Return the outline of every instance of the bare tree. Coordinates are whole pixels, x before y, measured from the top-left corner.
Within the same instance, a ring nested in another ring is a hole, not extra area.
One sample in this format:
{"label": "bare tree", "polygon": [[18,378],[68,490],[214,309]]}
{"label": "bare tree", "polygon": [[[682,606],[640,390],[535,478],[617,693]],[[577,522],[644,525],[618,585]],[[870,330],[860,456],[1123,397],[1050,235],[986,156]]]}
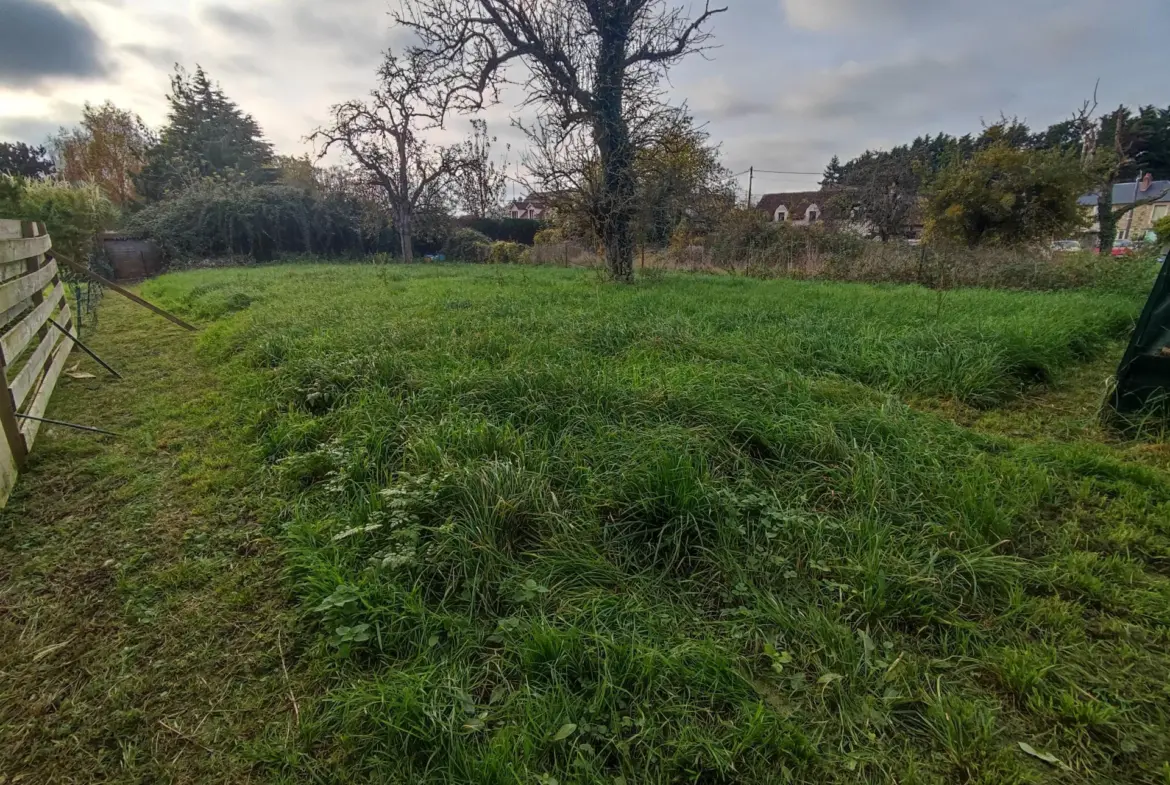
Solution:
{"label": "bare tree", "polygon": [[669,0],[406,0],[398,20],[418,33],[429,53],[445,59],[459,83],[462,109],[478,108],[499,98],[499,87],[507,81],[508,66],[521,64],[527,68],[523,85],[527,93],[527,105],[539,107],[546,127],[558,126],[561,140],[583,139],[573,132],[581,128],[596,151],[599,166],[596,217],[611,276],[619,281],[632,281],[634,245],[632,226],[636,210],[635,145],[631,135],[632,108],[649,103],[658,95],[658,83],[671,66],[690,54],[703,50],[710,37],[705,24],[726,8],[712,8],[707,0],[693,19],[686,8],[670,6]]}
{"label": "bare tree", "polygon": [[476,218],[496,217],[501,214],[507,185],[506,162],[498,163],[492,159],[492,145],[497,139],[488,135],[486,120],[472,119],[473,135],[464,145],[464,157],[468,164],[455,180],[454,189],[460,207],[470,216]]}
{"label": "bare tree", "polygon": [[[1096,208],[1098,223],[1098,252],[1103,255],[1111,254],[1120,221],[1126,215],[1141,206],[1155,202],[1167,195],[1167,190],[1151,193],[1145,198],[1121,205],[1115,205],[1113,199],[1113,186],[1122,171],[1134,162],[1130,151],[1132,140],[1126,139],[1127,131],[1125,126],[1126,110],[1122,105],[1115,112],[1097,119],[1096,114],[1098,106],[1096,86],[1093,95],[1073,116],[1072,125],[1081,145],[1083,169],[1097,182],[1098,197]],[[1100,143],[1108,123],[1112,123],[1113,144],[1111,149],[1103,149]]]}
{"label": "bare tree", "polygon": [[438,194],[452,178],[472,164],[466,145],[435,146],[424,138],[427,131],[442,127],[454,96],[450,79],[439,73],[432,58],[420,50],[413,50],[403,59],[388,51],[378,74],[380,82],[368,101],[350,101],[332,107],[333,123],[309,136],[310,141],[323,143],[318,157],[323,157],[335,146],[341,146],[357,165],[365,178],[384,192],[400,237],[402,258],[407,264],[413,260],[412,238],[415,219],[421,208],[438,201]]}

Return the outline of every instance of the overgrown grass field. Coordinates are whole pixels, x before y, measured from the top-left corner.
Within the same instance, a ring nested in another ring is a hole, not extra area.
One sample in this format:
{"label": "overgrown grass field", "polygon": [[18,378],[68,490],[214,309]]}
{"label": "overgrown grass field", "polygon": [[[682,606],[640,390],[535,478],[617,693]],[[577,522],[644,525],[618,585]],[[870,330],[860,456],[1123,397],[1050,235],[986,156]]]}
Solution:
{"label": "overgrown grass field", "polygon": [[1170,477],[1159,444],[1141,461],[1093,441],[1015,439],[961,426],[942,414],[949,405],[990,412],[1062,382],[1127,332],[1140,303],[1102,293],[1037,294],[678,276],[630,287],[603,284],[588,272],[532,268],[285,266],[173,274],[145,285],[144,295],[207,324],[198,360],[217,368],[264,469],[257,481],[286,502],[273,526],[286,551],[288,579],[303,614],[296,668],[319,687],[300,704],[299,734],[264,739],[253,751],[267,777],[283,782],[708,784],[1117,782],[1170,783]]}

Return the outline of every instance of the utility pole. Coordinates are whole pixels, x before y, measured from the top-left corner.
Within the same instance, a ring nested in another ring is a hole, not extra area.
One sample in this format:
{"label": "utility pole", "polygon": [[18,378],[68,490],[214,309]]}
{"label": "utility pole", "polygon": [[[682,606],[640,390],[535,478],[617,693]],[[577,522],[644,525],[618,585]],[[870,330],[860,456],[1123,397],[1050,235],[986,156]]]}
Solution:
{"label": "utility pole", "polygon": [[752,209],[752,192],[754,180],[754,167],[749,167],[749,184],[747,201],[747,205],[748,209]]}

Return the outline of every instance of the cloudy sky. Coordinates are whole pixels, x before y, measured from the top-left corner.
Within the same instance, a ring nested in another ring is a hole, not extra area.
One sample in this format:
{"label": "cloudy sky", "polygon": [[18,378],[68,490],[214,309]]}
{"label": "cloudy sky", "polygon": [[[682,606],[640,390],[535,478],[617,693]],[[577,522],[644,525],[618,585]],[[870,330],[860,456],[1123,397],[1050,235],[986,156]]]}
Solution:
{"label": "cloudy sky", "polygon": [[[1016,114],[1037,128],[1067,117],[1101,79],[1101,105],[1170,104],[1166,45],[1159,35],[1170,29],[1169,0],[915,0],[723,0],[731,8],[712,25],[718,47],[707,59],[693,58],[671,73],[671,98],[687,102],[722,145],[728,167],[819,173],[833,153],[847,159],[870,147],[886,147],[925,133],[978,131],[982,121]],[[138,112],[153,126],[163,123],[169,74],[174,64],[202,64],[233,98],[256,117],[281,153],[309,152],[304,136],[326,120],[330,104],[367,93],[382,50],[404,39],[390,25],[390,0],[0,0],[0,139],[39,142],[60,125],[76,123],[83,103],[109,100]],[[815,187],[816,176],[760,175],[755,192]],[[506,125],[512,105],[494,109],[489,120],[504,141],[516,138]],[[456,119],[455,131],[466,129],[466,120]]]}

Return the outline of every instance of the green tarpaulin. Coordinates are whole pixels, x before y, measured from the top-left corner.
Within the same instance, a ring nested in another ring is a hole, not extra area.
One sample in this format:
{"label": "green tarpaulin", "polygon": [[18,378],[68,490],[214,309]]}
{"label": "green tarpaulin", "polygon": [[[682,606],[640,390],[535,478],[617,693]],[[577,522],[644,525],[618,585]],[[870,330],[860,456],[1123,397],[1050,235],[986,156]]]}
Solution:
{"label": "green tarpaulin", "polygon": [[1117,384],[1112,403],[1114,409],[1121,414],[1134,412],[1151,403],[1170,400],[1170,253],[1163,260],[1160,273],[1118,370]]}

